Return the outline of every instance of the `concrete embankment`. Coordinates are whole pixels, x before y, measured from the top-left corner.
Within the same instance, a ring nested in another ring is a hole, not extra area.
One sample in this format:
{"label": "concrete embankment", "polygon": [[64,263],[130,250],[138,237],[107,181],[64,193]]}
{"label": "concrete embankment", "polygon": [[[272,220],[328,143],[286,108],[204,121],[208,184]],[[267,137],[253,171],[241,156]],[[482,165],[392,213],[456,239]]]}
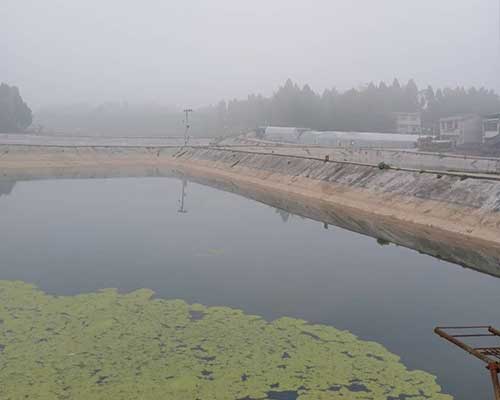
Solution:
{"label": "concrete embankment", "polygon": [[376,167],[351,163],[343,163],[307,158],[212,149],[189,149],[180,151],[174,156],[173,164],[196,173],[214,175],[271,190],[284,192],[301,196],[305,199],[314,199],[355,211],[361,211],[382,217],[434,227],[459,234],[469,238],[478,238],[500,244],[500,181],[495,180],[470,178],[466,176],[403,171],[394,169],[382,170]]}
{"label": "concrete embankment", "polygon": [[193,179],[239,193],[281,208],[288,208],[297,213],[419,250],[473,267],[475,261],[489,264],[484,271],[499,276],[498,258],[500,246],[500,181],[495,179],[479,179],[472,176],[383,169],[373,166],[300,157],[208,148],[77,148],[70,149],[45,147],[29,148],[19,146],[7,147],[0,147],[0,170],[2,175],[11,179],[27,179],[52,176],[100,176],[100,171],[107,170],[109,175],[116,176],[168,174],[167,170],[175,170]]}
{"label": "concrete embankment", "polygon": [[361,148],[353,148],[310,146],[287,144],[278,144],[272,145],[268,142],[240,140],[228,141],[228,148],[271,153],[315,157],[323,158],[328,155],[330,160],[371,164],[385,163],[396,167],[428,170],[455,171],[489,174],[500,174],[500,158],[492,158],[445,153],[427,152],[413,150],[393,149]]}

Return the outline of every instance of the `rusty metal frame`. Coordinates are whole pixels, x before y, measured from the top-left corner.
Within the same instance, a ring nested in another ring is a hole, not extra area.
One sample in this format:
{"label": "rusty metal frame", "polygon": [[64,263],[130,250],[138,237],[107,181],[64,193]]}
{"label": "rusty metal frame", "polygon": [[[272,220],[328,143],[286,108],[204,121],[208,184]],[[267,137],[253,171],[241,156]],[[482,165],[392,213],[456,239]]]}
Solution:
{"label": "rusty metal frame", "polygon": [[[500,330],[497,329],[491,326],[456,326],[454,327],[439,327],[435,328],[434,332],[441,337],[447,340],[487,364],[487,368],[490,372],[492,382],[495,396],[495,400],[500,400],[500,385],[498,376],[500,373],[500,343],[498,347],[474,347],[470,346],[458,338],[496,337],[500,339]],[[461,330],[459,331],[482,330],[484,333],[471,333],[463,334],[463,333],[451,335],[448,331],[454,331]]]}

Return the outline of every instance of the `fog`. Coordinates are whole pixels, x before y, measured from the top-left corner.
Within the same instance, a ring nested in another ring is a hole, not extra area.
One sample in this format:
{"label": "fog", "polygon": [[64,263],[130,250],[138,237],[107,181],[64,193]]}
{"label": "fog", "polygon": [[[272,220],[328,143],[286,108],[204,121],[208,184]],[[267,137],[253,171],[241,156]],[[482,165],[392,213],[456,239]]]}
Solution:
{"label": "fog", "polygon": [[303,84],[308,83],[316,92],[333,86],[342,89],[358,86],[370,81],[392,81],[396,76],[403,81],[413,78],[422,86],[429,84],[437,86],[483,86],[500,89],[499,36],[498,0],[403,0],[315,0],[310,2],[294,0],[258,0],[248,1],[222,0],[161,1],[73,0],[0,0],[3,20],[0,25],[0,47],[3,51],[0,66],[0,81],[19,86],[26,101],[35,108],[52,104],[113,101],[154,102],[165,104],[198,106],[229,98],[244,97],[249,93],[269,94],[288,78]]}

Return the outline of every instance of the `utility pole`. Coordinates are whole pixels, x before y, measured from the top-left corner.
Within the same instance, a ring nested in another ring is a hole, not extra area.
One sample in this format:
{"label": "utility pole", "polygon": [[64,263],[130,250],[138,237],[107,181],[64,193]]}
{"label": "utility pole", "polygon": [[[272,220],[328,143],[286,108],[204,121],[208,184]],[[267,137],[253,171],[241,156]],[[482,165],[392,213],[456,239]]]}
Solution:
{"label": "utility pole", "polygon": [[191,109],[184,109],[183,111],[185,114],[185,123],[184,142],[184,146],[187,146],[189,138],[188,133],[190,127],[189,122],[189,113],[193,112],[193,110]]}
{"label": "utility pole", "polygon": [[[498,42],[497,45],[496,58],[495,62],[497,71],[500,70],[500,0],[498,0],[498,7],[497,11],[498,19],[497,24],[498,22],[497,37]],[[496,78],[493,84],[497,85],[496,89],[500,94],[500,74],[496,73]]]}

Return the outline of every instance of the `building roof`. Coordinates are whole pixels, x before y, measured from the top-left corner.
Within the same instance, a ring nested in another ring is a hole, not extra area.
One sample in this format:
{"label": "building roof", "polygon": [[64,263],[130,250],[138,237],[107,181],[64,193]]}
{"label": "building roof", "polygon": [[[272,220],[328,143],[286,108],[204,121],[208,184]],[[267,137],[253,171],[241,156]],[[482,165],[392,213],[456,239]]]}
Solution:
{"label": "building roof", "polygon": [[394,115],[399,116],[409,115],[420,116],[421,114],[421,112],[419,111],[414,111],[412,112],[393,112]]}
{"label": "building roof", "polygon": [[268,126],[264,128],[267,134],[268,133],[295,133],[304,131],[308,131],[310,129],[305,128],[295,127],[290,127],[272,126]]}
{"label": "building roof", "polygon": [[458,114],[456,115],[443,118],[440,119],[440,121],[448,121],[461,120],[473,118],[479,118],[479,116],[480,115],[468,113],[470,114]]}
{"label": "building roof", "polygon": [[489,119],[500,119],[500,113],[495,113],[497,114],[492,114],[486,115],[482,118]]}
{"label": "building roof", "polygon": [[320,132],[314,131],[308,131],[302,135],[316,135],[323,138],[339,139],[344,140],[363,140],[372,141],[415,142],[419,139],[419,135],[411,134],[384,133],[368,132],[353,132],[331,131]]}

